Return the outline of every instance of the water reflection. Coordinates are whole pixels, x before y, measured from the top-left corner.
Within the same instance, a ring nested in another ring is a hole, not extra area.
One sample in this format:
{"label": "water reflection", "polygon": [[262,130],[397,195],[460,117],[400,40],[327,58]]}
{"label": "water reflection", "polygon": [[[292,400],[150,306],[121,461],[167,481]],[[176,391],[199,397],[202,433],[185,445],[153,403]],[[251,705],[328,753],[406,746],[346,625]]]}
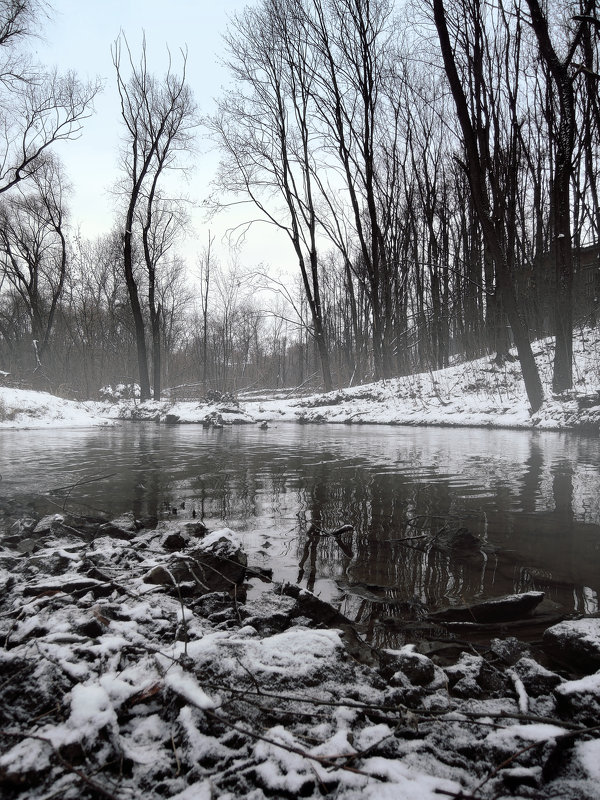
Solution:
{"label": "water reflection", "polygon": [[[116,430],[0,433],[0,522],[6,526],[20,510],[53,511],[65,495],[51,490],[72,484],[67,502],[90,511],[133,512],[139,517],[160,517],[185,504],[179,515],[195,513],[213,526],[225,523],[239,530],[255,563],[273,568],[276,578],[297,581],[327,597],[340,597],[345,611],[356,618],[388,620],[455,602],[537,588],[568,610],[596,611],[598,605],[600,542],[600,443],[596,438],[542,432],[282,425],[264,432],[250,426],[208,432],[197,426],[166,427],[130,424]],[[467,529],[481,544],[466,551],[436,545],[441,530]],[[309,535],[310,523],[327,531],[349,522],[355,531],[340,538]]]}

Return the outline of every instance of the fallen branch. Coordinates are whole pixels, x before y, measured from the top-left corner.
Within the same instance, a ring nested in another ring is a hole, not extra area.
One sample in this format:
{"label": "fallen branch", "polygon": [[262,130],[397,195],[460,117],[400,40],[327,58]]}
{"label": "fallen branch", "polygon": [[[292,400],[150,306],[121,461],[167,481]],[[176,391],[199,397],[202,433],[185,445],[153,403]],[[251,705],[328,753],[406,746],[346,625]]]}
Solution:
{"label": "fallen branch", "polygon": [[600,725],[569,731],[568,733],[547,737],[522,748],[514,753],[497,766],[475,787],[474,792],[479,792],[483,787],[487,783],[503,769],[508,766],[524,753],[546,744],[550,741],[554,739],[557,744],[577,737],[595,732],[600,730]]}
{"label": "fallen branch", "polygon": [[[337,763],[336,757],[317,756],[307,752],[301,748],[285,744],[253,731],[246,730],[238,724],[215,712],[208,709],[202,709],[203,712],[216,721],[221,723],[229,727],[239,733],[257,741],[261,741],[316,762],[325,767],[332,767],[335,769],[340,769],[387,783],[387,778],[368,773],[362,770]],[[347,758],[347,755],[341,755],[337,758]]]}

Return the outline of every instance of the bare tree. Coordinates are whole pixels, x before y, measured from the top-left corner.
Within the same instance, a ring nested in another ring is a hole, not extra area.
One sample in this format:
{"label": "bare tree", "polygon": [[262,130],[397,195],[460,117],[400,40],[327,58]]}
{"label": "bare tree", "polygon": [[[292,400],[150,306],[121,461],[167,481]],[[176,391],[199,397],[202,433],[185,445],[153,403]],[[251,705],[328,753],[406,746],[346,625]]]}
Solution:
{"label": "bare tree", "polygon": [[214,237],[209,230],[207,245],[199,257],[199,271],[201,308],[202,318],[202,380],[205,393],[207,389],[208,367],[208,335],[209,313],[209,293],[213,277],[214,261],[213,244],[214,246]]}
{"label": "bare tree", "polygon": [[315,173],[316,169],[311,120],[314,82],[316,74],[314,59],[307,47],[301,0],[264,0],[256,7],[248,8],[234,19],[226,40],[230,56],[229,65],[238,86],[222,100],[212,127],[224,155],[219,178],[219,185],[234,195],[243,196],[259,210],[262,220],[271,223],[285,233],[291,243],[297,260],[310,313],[311,331],[318,349],[325,388],[329,391],[333,387],[319,285],[318,208],[319,185]]}
{"label": "bare tree", "polygon": [[168,254],[173,248],[187,221],[187,216],[179,204],[172,200],[166,201],[159,197],[155,189],[156,174],[151,191],[144,199],[144,208],[140,210],[139,224],[141,228],[143,254],[148,283],[147,292],[152,344],[152,362],[153,394],[154,400],[160,400],[161,391],[162,359],[162,324],[164,309],[160,299],[161,290],[160,267],[165,264]]}
{"label": "bare tree", "polygon": [[596,0],[588,0],[576,6],[582,12],[567,41],[560,44],[565,52],[561,56],[559,44],[551,40],[548,17],[537,0],[527,0],[531,18],[531,24],[539,45],[539,53],[547,68],[550,76],[548,88],[550,93],[549,124],[549,137],[554,149],[554,162],[551,186],[551,223],[552,251],[555,273],[555,332],[556,338],[553,381],[553,388],[556,393],[572,388],[573,324],[573,263],[571,217],[571,182],[573,174],[576,133],[576,110],[575,81],[580,69],[579,64],[573,63],[587,32],[591,13],[596,7]]}
{"label": "bare tree", "polygon": [[[145,39],[143,40],[140,59],[136,63],[125,38],[122,34],[111,47],[121,105],[121,114],[125,129],[121,159],[123,178],[121,186],[124,197],[123,265],[135,327],[141,400],[150,398],[150,377],[148,365],[144,318],[138,285],[139,281],[134,269],[134,243],[141,240],[148,274],[153,331],[158,331],[160,312],[156,304],[155,286],[158,249],[151,253],[148,244],[153,225],[160,226],[174,209],[167,210],[164,203],[160,214],[157,209],[160,203],[159,183],[168,171],[175,167],[180,156],[190,150],[196,125],[196,110],[191,91],[186,82],[186,54],[182,51],[182,71],[180,75],[173,73],[170,58],[167,74],[160,80],[149,72]],[[155,395],[160,396],[160,375],[154,371]],[[159,348],[159,338],[153,339],[155,347]],[[163,222],[157,222],[157,213]],[[128,67],[129,76],[124,75]]]}
{"label": "bare tree", "polygon": [[0,266],[6,278],[25,306],[29,320],[30,344],[33,348],[36,368],[41,366],[48,347],[58,304],[61,298],[67,270],[67,245],[65,231],[65,203],[66,187],[58,159],[45,156],[43,162],[39,163],[26,188],[24,184],[15,192],[4,197],[0,205]]}
{"label": "bare tree", "polygon": [[[498,218],[490,204],[490,188],[492,197],[500,201],[499,172],[494,167],[490,150],[488,114],[493,112],[491,108],[483,109],[486,101],[484,76],[480,72],[475,76],[478,82],[475,94],[468,98],[458,72],[455,49],[450,37],[446,11],[443,0],[433,0],[434,21],[437,29],[443,62],[453,98],[461,131],[465,157],[464,166],[469,182],[472,199],[477,213],[486,245],[495,267],[497,285],[514,337],[522,369],[525,386],[532,411],[537,411],[543,402],[543,392],[538,370],[531,348],[528,331],[518,305],[510,265],[509,244],[510,234],[506,227],[514,222],[509,215]],[[484,30],[478,25],[478,46],[484,46]],[[476,2],[474,7],[477,12],[480,5]]]}
{"label": "bare tree", "polygon": [[43,168],[43,157],[54,143],[79,137],[84,122],[93,112],[93,101],[101,86],[100,82],[83,83],[71,72],[61,75],[55,71],[48,71],[33,62],[24,49],[24,45],[35,33],[44,3],[34,0],[3,0],[0,4],[0,193],[4,193],[35,173],[38,168]]}
{"label": "bare tree", "polygon": [[393,198],[382,191],[384,180],[380,173],[382,154],[381,144],[387,137],[387,125],[394,126],[394,117],[389,117],[386,90],[394,79],[395,35],[393,4],[390,0],[315,0],[304,4],[305,24],[316,59],[313,92],[325,146],[331,157],[335,158],[343,180],[343,189],[350,208],[346,211],[363,268],[372,308],[373,349],[376,378],[389,377],[393,372],[394,269],[386,244],[385,236],[387,205]]}

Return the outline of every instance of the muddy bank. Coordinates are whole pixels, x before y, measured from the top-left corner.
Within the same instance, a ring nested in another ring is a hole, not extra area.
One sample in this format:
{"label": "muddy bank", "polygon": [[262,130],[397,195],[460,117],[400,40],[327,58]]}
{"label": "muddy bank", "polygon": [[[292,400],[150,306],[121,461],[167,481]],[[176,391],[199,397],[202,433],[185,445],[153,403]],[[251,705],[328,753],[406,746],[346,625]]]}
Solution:
{"label": "muddy bank", "polygon": [[597,726],[600,697],[600,620],[567,620],[544,633],[544,664],[514,637],[470,645],[458,639],[452,653],[426,655],[410,644],[398,650],[378,650],[366,644],[351,623],[337,611],[298,586],[268,584],[258,599],[247,600],[244,586],[253,571],[234,532],[227,530],[209,532],[198,520],[160,522],[124,517],[97,521],[60,513],[39,519],[23,519],[3,534],[0,556],[0,714],[0,794],[7,798],[179,798],[342,798],[527,797],[596,798],[600,767],[600,743]]}

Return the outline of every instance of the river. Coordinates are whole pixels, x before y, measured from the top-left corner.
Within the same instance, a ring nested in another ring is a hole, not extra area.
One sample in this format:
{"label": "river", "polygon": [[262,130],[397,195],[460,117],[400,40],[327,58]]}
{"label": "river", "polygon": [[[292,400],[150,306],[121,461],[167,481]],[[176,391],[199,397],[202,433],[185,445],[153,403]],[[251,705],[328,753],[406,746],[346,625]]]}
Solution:
{"label": "river", "polygon": [[[100,510],[115,516],[128,510],[141,517],[188,517],[194,512],[212,529],[228,526],[240,533],[252,565],[273,570],[274,579],[298,582],[339,605],[353,619],[392,627],[398,609],[416,606],[429,610],[456,603],[534,589],[540,590],[564,612],[596,613],[600,583],[600,439],[564,433],[480,429],[280,424],[264,430],[249,425],[207,430],[197,425],[173,426],[129,422],[113,429],[0,431],[0,527],[6,530],[18,515],[68,509],[93,514]],[[477,539],[466,549],[438,546],[442,529],[451,533],[463,529]],[[349,523],[355,530],[341,537],[307,535],[310,522],[325,531]]]}

